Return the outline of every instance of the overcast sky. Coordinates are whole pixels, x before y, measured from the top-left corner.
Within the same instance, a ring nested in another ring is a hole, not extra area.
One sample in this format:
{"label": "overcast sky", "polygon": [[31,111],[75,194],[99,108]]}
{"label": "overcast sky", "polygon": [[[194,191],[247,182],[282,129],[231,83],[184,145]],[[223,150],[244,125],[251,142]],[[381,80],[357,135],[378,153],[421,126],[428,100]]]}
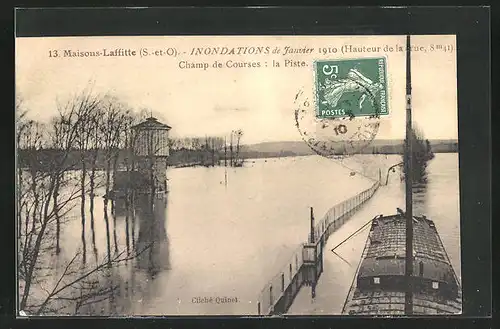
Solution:
{"label": "overcast sky", "polygon": [[[172,135],[179,136],[225,135],[233,129],[243,129],[245,143],[272,141],[301,140],[294,123],[294,98],[300,88],[314,94],[314,75],[311,63],[315,60],[387,56],[388,67],[389,108],[390,116],[381,126],[377,139],[404,138],[405,100],[405,52],[384,53],[318,54],[317,48],[333,46],[339,48],[345,44],[373,46],[396,45],[405,46],[405,36],[334,37],[288,36],[287,37],[232,37],[130,37],[20,38],[16,39],[16,89],[33,117],[43,121],[55,114],[57,99],[63,101],[93,81],[95,92],[111,92],[135,109],[148,108],[159,114],[172,128]],[[429,139],[457,139],[457,103],[456,52],[434,51],[412,53],[412,85],[414,121]],[[187,54],[176,57],[129,57],[49,58],[49,50],[89,51],[120,48],[137,50],[142,47],[162,49],[173,47]],[[230,47],[261,46],[302,48],[306,46],[315,50],[311,53],[290,55],[189,56],[192,47],[211,47]],[[228,60],[243,62],[258,61],[269,64],[267,68],[179,69],[179,61],[212,63],[216,60],[224,64]],[[413,44],[429,47],[434,44],[455,46],[455,36],[413,36]],[[303,68],[271,68],[273,59],[282,62],[286,59],[305,61],[308,66]]]}

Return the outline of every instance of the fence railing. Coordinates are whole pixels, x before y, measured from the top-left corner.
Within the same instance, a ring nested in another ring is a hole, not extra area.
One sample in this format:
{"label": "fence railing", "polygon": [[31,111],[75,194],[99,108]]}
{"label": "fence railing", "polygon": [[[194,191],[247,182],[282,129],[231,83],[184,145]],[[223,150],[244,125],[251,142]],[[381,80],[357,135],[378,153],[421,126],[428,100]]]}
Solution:
{"label": "fence railing", "polygon": [[377,180],[371,187],[352,197],[330,208],[325,215],[315,226],[314,242],[319,241],[326,232],[327,237],[343,224],[347,218],[348,218],[363,205],[366,201],[370,199],[378,188],[380,184]]}
{"label": "fence railing", "polygon": [[[308,243],[302,243],[294,252],[292,256],[286,264],[265,286],[258,297],[257,306],[258,315],[262,314],[266,315],[275,313],[277,307],[286,312],[305,281],[304,265],[304,259],[311,259],[311,248],[305,248],[306,244],[311,245],[310,241],[310,237],[307,238]],[[313,244],[317,244],[316,248],[322,248],[329,235],[341,227],[350,216],[362,205],[373,196],[380,184],[378,180],[371,187],[352,197],[330,208],[322,219],[314,225],[314,240]],[[317,255],[322,253],[317,250],[313,253]]]}
{"label": "fence railing", "polygon": [[264,289],[260,293],[257,304],[257,308],[258,314],[269,314],[272,308],[284,294],[286,289],[294,283],[294,281],[301,284],[301,280],[298,280],[300,275],[300,270],[303,264],[303,244],[300,244],[298,248],[294,252],[292,256],[286,264],[266,285]]}

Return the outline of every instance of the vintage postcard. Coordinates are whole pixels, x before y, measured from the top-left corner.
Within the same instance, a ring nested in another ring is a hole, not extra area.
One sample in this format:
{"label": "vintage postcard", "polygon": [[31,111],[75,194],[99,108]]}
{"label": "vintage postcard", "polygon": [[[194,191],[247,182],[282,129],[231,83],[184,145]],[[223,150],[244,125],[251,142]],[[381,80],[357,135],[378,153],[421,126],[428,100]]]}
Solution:
{"label": "vintage postcard", "polygon": [[236,315],[247,316],[295,315],[446,315],[462,313],[457,101],[456,42],[455,35],[365,36],[177,36],[83,37],[33,37],[16,39],[17,255],[18,315],[136,316],[149,315],[174,316]]}

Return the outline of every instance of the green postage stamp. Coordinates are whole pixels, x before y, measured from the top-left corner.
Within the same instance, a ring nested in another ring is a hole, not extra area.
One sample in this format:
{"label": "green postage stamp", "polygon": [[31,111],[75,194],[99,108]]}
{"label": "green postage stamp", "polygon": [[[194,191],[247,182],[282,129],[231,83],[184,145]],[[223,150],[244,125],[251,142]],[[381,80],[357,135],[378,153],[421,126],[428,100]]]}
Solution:
{"label": "green postage stamp", "polygon": [[389,114],[387,97],[387,83],[386,58],[382,57],[378,58],[370,58],[339,60],[322,60],[314,62],[315,74],[316,96],[316,116],[319,118],[333,118],[374,116],[385,115]]}

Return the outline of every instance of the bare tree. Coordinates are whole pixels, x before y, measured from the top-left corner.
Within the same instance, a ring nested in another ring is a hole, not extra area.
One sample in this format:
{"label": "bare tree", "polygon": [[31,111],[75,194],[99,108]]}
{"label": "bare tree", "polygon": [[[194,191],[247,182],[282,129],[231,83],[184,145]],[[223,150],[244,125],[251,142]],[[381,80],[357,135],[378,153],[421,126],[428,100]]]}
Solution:
{"label": "bare tree", "polygon": [[[136,167],[136,159],[134,153],[134,146],[136,143],[137,136],[133,132],[132,127],[137,124],[138,124],[140,120],[140,116],[132,111],[128,111],[125,115],[123,119],[124,123],[121,139],[121,144],[123,148],[123,165],[127,174],[127,180],[125,190],[125,206],[127,210],[133,203],[135,198],[132,187],[133,183],[133,177],[131,173],[135,171]],[[127,231],[128,229],[128,220],[127,222]],[[128,237],[127,239],[127,245],[128,243]]]}
{"label": "bare tree", "polygon": [[[108,256],[111,252],[110,230],[109,217],[107,211],[110,197],[112,193],[112,183],[116,182],[116,176],[118,171],[119,161],[121,150],[125,149],[131,146],[135,137],[131,134],[130,129],[137,119],[128,108],[128,107],[117,98],[112,96],[107,96],[104,100],[101,109],[100,133],[104,155],[105,177],[105,197],[104,204],[107,245]],[[126,165],[129,169],[129,164],[131,164],[130,170],[134,171],[135,162],[133,156],[129,153],[126,157]],[[114,252],[118,253],[118,248],[116,234],[116,230],[113,231],[114,245]],[[114,213],[114,203],[111,203],[111,210],[113,216]],[[116,225],[116,217],[112,216],[114,222]]]}
{"label": "bare tree", "polygon": [[234,131],[231,131],[230,138],[229,151],[230,149],[230,167],[232,167],[234,166],[234,162],[233,147],[233,139]]}
{"label": "bare tree", "polygon": [[111,185],[112,163],[115,156],[116,149],[119,143],[119,135],[120,133],[118,129],[120,113],[119,103],[115,97],[108,97],[104,103],[102,115],[103,119],[100,128],[104,152],[105,172],[105,183],[104,216],[106,228],[107,246],[107,250],[108,258],[111,259],[111,253],[110,228],[108,212],[108,202],[111,195]]}
{"label": "bare tree", "polygon": [[232,130],[230,136],[230,142],[229,146],[230,156],[230,166],[234,167],[238,167],[242,166],[243,162],[243,161],[240,157],[240,145],[241,139],[243,135],[243,131],[240,129],[236,130]]}
{"label": "bare tree", "polygon": [[90,141],[93,136],[92,125],[95,121],[94,118],[99,107],[101,100],[100,95],[94,95],[91,89],[87,89],[73,99],[70,105],[74,110],[75,119],[78,123],[77,128],[76,146],[80,154],[80,195],[81,199],[80,204],[81,226],[81,237],[83,249],[82,260],[84,264],[86,261],[86,241],[85,237],[86,215],[86,184],[87,170],[88,154],[90,146]]}
{"label": "bare tree", "polygon": [[218,155],[217,164],[221,165],[220,164],[220,160],[221,156],[220,155],[225,147],[225,143],[224,138],[220,137],[212,137],[212,146],[213,154],[217,154]]}
{"label": "bare tree", "polygon": [[243,131],[240,129],[239,129],[234,132],[235,133],[236,141],[236,154],[235,158],[236,158],[235,166],[241,166],[244,160],[240,159],[240,142],[243,135]]}
{"label": "bare tree", "polygon": [[33,125],[33,121],[27,118],[27,110],[23,108],[22,100],[20,97],[16,97],[16,145],[18,152],[16,157],[17,171],[17,182],[16,180],[17,187],[16,191],[17,195],[17,207],[18,233],[20,237],[21,231],[21,222],[22,210],[26,206],[25,202],[27,202],[25,197],[26,189],[21,189],[24,183],[24,170],[27,166],[27,163],[20,161],[19,152],[20,148],[22,150],[26,149],[26,153],[32,147],[30,140],[32,134],[31,130]]}
{"label": "bare tree", "polygon": [[224,141],[224,166],[227,167],[227,139],[225,136]]}
{"label": "bare tree", "polygon": [[89,142],[90,156],[89,164],[90,168],[89,183],[89,192],[90,198],[89,202],[91,231],[92,237],[92,243],[94,255],[97,255],[95,232],[95,225],[94,210],[95,204],[96,188],[99,188],[102,183],[97,182],[98,161],[100,152],[103,146],[101,131],[102,119],[103,121],[102,112],[103,114],[102,107],[103,105],[101,101],[98,106],[94,111],[90,111],[90,115],[87,121],[87,128],[90,135]]}
{"label": "bare tree", "polygon": [[83,131],[96,119],[86,114],[91,112],[93,101],[99,99],[84,91],[65,103],[58,104],[58,113],[47,126],[28,118],[20,106],[16,106],[17,111],[16,139],[18,150],[17,190],[18,247],[19,308],[30,314],[54,313],[71,304],[75,306],[73,313],[82,306],[103,299],[110,289],[100,289],[103,276],[108,269],[126,260],[136,257],[137,252],[131,255],[118,252],[113,257],[109,254],[103,261],[92,266],[85,263],[85,250],[76,253],[61,269],[46,264],[54,258],[53,249],[57,259],[64,259],[59,253],[59,237],[62,225],[71,219],[72,210],[82,202],[82,196],[88,188],[87,181],[80,175],[75,175],[75,170],[84,166],[80,152],[98,145],[92,142],[95,131],[88,128],[88,133]]}
{"label": "bare tree", "polygon": [[120,284],[116,279],[111,282],[105,278],[109,276],[109,272],[117,268],[123,263],[136,258],[152,246],[148,245],[141,250],[138,250],[131,255],[127,255],[125,250],[109,259],[105,259],[92,266],[83,268],[77,264],[82,261],[82,253],[76,253],[72,259],[66,264],[58,278],[54,282],[50,288],[42,287],[45,295],[32,305],[32,314],[38,315],[43,314],[57,314],[62,312],[69,314],[78,314],[82,307],[102,302],[113,297]]}
{"label": "bare tree", "polygon": [[[59,109],[59,117],[54,120],[53,126],[54,130],[49,134],[48,141],[44,139],[43,134],[39,132],[40,124],[32,123],[35,130],[30,133],[28,152],[25,157],[31,182],[29,186],[29,193],[23,195],[29,202],[30,206],[26,210],[26,215],[21,218],[24,228],[21,235],[24,239],[24,243],[20,245],[20,275],[23,285],[20,300],[20,309],[26,309],[32,285],[36,282],[42,254],[45,248],[50,247],[50,232],[55,219],[65,214],[60,212],[68,208],[78,195],[77,189],[69,189],[63,199],[57,199],[57,188],[62,185],[62,174],[72,166],[69,160],[70,151],[74,148],[77,132],[78,122],[72,122],[75,118],[75,108],[70,105]],[[43,156],[44,146],[47,142],[51,152],[47,152]],[[19,186],[20,190],[26,187]]]}
{"label": "bare tree", "polygon": [[184,147],[183,145],[183,141],[182,139],[174,138],[169,138],[168,143],[169,149],[173,151],[177,151]]}
{"label": "bare tree", "polygon": [[39,180],[42,176],[40,169],[39,157],[37,153],[43,146],[43,126],[39,123],[27,118],[27,111],[18,112],[16,138],[18,150],[18,157],[17,186],[16,190],[18,204],[17,202],[18,237],[20,254],[18,267],[21,275],[29,272],[31,246],[34,236],[29,233],[36,230],[37,221],[36,212],[40,206],[40,195]]}
{"label": "bare tree", "polygon": [[193,150],[196,148],[193,145],[193,140],[191,138],[187,137],[186,137],[182,139],[182,142],[183,148],[191,150]]}
{"label": "bare tree", "polygon": [[100,128],[103,147],[104,154],[105,170],[106,175],[105,182],[105,187],[106,191],[105,198],[106,203],[109,198],[111,190],[111,175],[112,163],[115,151],[114,147],[118,142],[119,131],[116,128],[118,124],[118,118],[120,114],[120,110],[117,104],[117,100],[114,98],[108,98],[105,102],[101,114],[103,118],[101,122]]}

